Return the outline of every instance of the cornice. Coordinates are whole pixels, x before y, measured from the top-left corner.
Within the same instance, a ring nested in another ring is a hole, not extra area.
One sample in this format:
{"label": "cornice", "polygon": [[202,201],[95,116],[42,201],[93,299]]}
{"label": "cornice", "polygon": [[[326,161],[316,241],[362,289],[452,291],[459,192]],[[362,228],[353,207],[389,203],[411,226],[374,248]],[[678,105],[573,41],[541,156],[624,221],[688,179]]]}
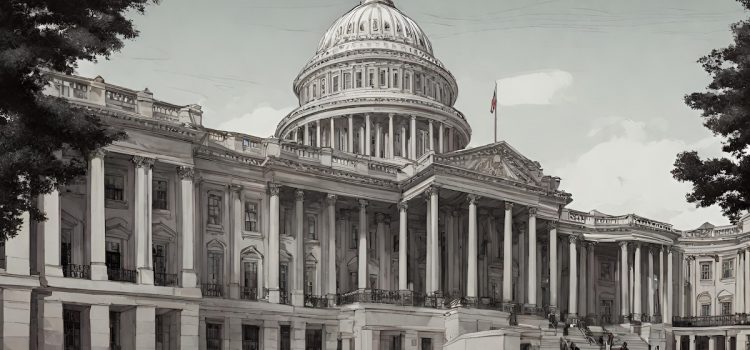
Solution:
{"label": "cornice", "polygon": [[385,179],[381,179],[374,177],[362,175],[329,167],[318,166],[295,161],[288,159],[273,157],[268,157],[265,163],[266,168],[275,166],[293,170],[308,174],[335,179],[338,181],[343,181],[359,185],[367,185],[376,187],[382,189],[398,190],[398,183],[394,181]]}
{"label": "cornice", "polygon": [[[201,132],[200,130],[183,126],[184,125],[177,125],[173,122],[163,121],[157,119],[145,118],[136,114],[104,107],[95,107],[79,103],[75,101],[68,101],[73,108],[84,110],[88,112],[94,113],[100,117],[110,118],[130,127],[165,134],[185,140],[194,140]],[[104,124],[108,124],[106,119]]]}
{"label": "cornice", "polygon": [[193,152],[195,157],[207,159],[220,160],[228,162],[232,162],[259,167],[263,166],[265,158],[257,158],[239,154],[235,152],[225,149],[220,149],[207,146],[195,146]]}

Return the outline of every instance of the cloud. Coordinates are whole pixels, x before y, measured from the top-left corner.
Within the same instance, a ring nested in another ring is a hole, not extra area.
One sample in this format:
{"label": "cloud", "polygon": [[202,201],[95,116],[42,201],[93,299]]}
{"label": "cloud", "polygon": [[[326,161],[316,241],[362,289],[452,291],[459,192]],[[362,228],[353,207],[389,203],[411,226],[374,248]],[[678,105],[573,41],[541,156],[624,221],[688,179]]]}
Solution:
{"label": "cloud", "polygon": [[268,137],[273,135],[280,120],[294,109],[293,107],[285,107],[278,109],[268,105],[263,104],[258,106],[250,112],[247,112],[236,118],[222,122],[215,127],[222,130],[239,132],[262,137]]}
{"label": "cloud", "polygon": [[572,162],[551,173],[562,178],[562,188],[572,193],[574,200],[569,207],[585,211],[596,209],[607,214],[618,215],[633,213],[652,219],[670,223],[679,229],[693,229],[705,222],[711,222],[716,225],[728,223],[717,207],[699,209],[685,200],[685,194],[691,190],[690,183],[681,183],[673,179],[670,172],[677,154],[683,150],[696,149],[703,154],[719,147],[718,139],[711,137],[690,145],[681,140],[669,139],[648,140],[647,123],[624,119],[620,119],[615,123],[605,123],[608,129],[619,128],[609,138],[591,148]]}
{"label": "cloud", "polygon": [[571,73],[561,70],[549,70],[514,76],[498,80],[498,96],[499,104],[504,106],[525,105],[547,105],[552,104],[554,100],[560,97],[560,92],[573,84],[573,77]]}

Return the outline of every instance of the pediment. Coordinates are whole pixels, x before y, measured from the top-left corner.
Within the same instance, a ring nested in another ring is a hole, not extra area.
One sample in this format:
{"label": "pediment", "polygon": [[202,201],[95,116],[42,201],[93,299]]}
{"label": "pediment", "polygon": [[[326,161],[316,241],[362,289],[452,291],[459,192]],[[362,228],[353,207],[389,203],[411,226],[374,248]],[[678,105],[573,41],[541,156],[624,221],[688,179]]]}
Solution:
{"label": "pediment", "polygon": [[502,178],[555,189],[560,179],[544,176],[540,164],[527,158],[505,142],[500,142],[483,146],[435,156],[435,163],[458,168],[487,176]]}

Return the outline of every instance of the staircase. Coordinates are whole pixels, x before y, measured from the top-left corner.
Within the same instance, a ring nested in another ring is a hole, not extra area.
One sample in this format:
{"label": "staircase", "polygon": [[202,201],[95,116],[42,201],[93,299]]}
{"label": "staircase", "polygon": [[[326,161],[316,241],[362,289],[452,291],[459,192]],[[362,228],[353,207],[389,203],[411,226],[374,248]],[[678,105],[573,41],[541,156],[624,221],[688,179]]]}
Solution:
{"label": "staircase", "polygon": [[556,335],[554,330],[548,331],[546,330],[542,332],[540,350],[560,350],[560,343],[562,336],[562,332],[563,331],[559,330]]}
{"label": "staircase", "polygon": [[648,344],[636,333],[631,333],[629,329],[619,325],[608,325],[603,328],[612,333],[615,339],[613,348],[619,348],[626,341],[629,349],[634,350],[648,350],[649,348]]}
{"label": "staircase", "polygon": [[570,341],[574,342],[576,346],[582,350],[601,350],[601,347],[594,341],[589,342],[589,341],[582,331],[582,329],[576,328],[569,328],[569,335],[565,338]]}

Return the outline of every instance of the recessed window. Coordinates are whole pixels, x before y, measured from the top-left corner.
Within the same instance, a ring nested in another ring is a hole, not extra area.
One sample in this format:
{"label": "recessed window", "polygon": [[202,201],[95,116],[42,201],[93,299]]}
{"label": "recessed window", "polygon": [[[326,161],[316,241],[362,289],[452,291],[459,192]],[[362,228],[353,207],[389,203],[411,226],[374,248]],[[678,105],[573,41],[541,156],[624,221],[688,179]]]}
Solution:
{"label": "recessed window", "polygon": [[351,230],[350,245],[350,249],[357,249],[358,247],[358,229],[356,226],[352,226]]}
{"label": "recessed window", "polygon": [[339,90],[339,76],[334,76],[333,79],[333,92],[338,92]]}
{"label": "recessed window", "polygon": [[733,311],[732,302],[721,302],[721,315],[729,315],[733,314]]}
{"label": "recessed window", "polygon": [[222,215],[221,210],[221,206],[222,196],[217,194],[208,194],[208,224],[213,225],[221,225],[221,217]]}
{"label": "recessed window", "polygon": [[314,84],[312,86],[312,93],[313,99],[317,98],[318,95],[317,90],[317,86],[318,85]]}
{"label": "recessed window", "polygon": [[387,72],[385,69],[381,69],[380,72],[379,78],[380,82],[380,87],[387,87]]}
{"label": "recessed window", "polygon": [[363,80],[362,82],[363,77],[363,73],[360,71],[359,71],[355,73],[356,75],[356,88],[362,88],[363,86]]}
{"label": "recessed window", "polygon": [[208,251],[207,256],[207,282],[210,284],[221,285],[223,278],[223,252],[219,251]]}
{"label": "recessed window", "polygon": [[316,217],[312,215],[308,216],[308,225],[307,230],[308,234],[307,235],[308,239],[315,240],[317,239],[316,224]]}
{"label": "recessed window", "polygon": [[242,325],[242,350],[259,350],[260,346],[259,327],[254,325]]}
{"label": "recessed window", "polygon": [[399,76],[398,72],[394,72],[393,75],[392,82],[393,80],[393,88],[399,88]]}
{"label": "recessed window", "polygon": [[370,71],[369,74],[368,79],[369,77],[369,87],[373,88],[374,86],[375,88],[375,76],[373,71]]}
{"label": "recessed window", "polygon": [[405,73],[404,76],[404,81],[403,85],[406,90],[410,89],[410,75],[407,73]]}
{"label": "recessed window", "polygon": [[734,276],[734,260],[733,258],[731,259],[727,259],[723,260],[722,265],[722,278],[724,279],[729,278],[733,278]]}
{"label": "recessed window", "polygon": [[600,266],[600,280],[607,281],[613,281],[612,267],[611,263],[607,262],[602,262]]}
{"label": "recessed window", "polygon": [[344,73],[343,77],[343,81],[344,89],[350,89],[352,86],[351,77],[351,73]]}
{"label": "recessed window", "polygon": [[711,262],[701,262],[700,264],[701,280],[710,280],[712,279],[711,266]]}
{"label": "recessed window", "polygon": [[257,203],[253,202],[245,202],[245,206],[244,221],[245,231],[258,232],[258,207]]}
{"label": "recessed window", "polygon": [[223,340],[222,331],[222,325],[213,323],[206,323],[206,345],[208,350],[222,350],[222,338]]}
{"label": "recessed window", "polygon": [[121,175],[113,175],[105,175],[105,198],[108,200],[123,201],[124,185],[124,177]]}
{"label": "recessed window", "polygon": [[711,305],[709,304],[703,304],[701,305],[700,306],[700,315],[703,316],[709,316],[710,314],[710,309]]}
{"label": "recessed window", "polygon": [[153,194],[152,205],[153,209],[166,210],[168,209],[168,202],[167,198],[168,194],[168,183],[166,180],[158,179],[154,179],[152,183],[153,189]]}

